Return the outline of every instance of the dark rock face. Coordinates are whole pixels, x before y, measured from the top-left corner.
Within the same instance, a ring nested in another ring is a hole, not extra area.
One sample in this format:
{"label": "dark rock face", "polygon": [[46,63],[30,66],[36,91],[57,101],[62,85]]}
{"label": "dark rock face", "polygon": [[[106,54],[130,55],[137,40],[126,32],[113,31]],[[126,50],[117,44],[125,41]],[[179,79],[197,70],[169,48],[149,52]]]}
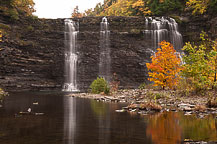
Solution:
{"label": "dark rock face", "polygon": [[207,33],[212,40],[215,40],[217,37],[217,17],[213,17],[206,15],[202,16],[185,16],[181,17],[182,21],[183,22],[179,25],[181,33],[182,33],[184,42],[189,42],[187,41],[195,42],[200,41],[200,33],[203,31]]}
{"label": "dark rock face", "polygon": [[[149,60],[150,54],[146,52],[145,46],[149,43],[144,41],[144,36],[141,31],[145,28],[145,18],[136,18],[114,17],[109,17],[108,19],[109,23],[110,37],[111,61],[111,73],[116,73],[120,82],[120,86],[132,88],[137,87],[142,83],[146,81],[147,77],[147,71],[145,65],[145,61]],[[78,78],[79,84],[80,89],[87,89],[93,80],[97,78],[99,71],[99,63],[100,49],[99,45],[100,41],[100,24],[102,17],[95,18],[91,17],[87,17],[79,20],[80,24],[80,30],[78,38],[79,50]],[[134,28],[138,30],[136,31],[140,33],[133,33],[131,32]]]}
{"label": "dark rock face", "polygon": [[[48,20],[43,19],[31,21],[25,20],[19,21],[15,24],[9,24],[6,18],[0,16],[0,24],[10,26],[10,33],[6,36],[3,37],[4,42],[0,44],[1,45],[0,58],[0,85],[8,90],[60,90],[64,81],[64,19]],[[143,31],[145,27],[145,18],[139,17],[108,17],[110,28],[111,69],[111,73],[116,73],[120,82],[120,86],[127,88],[134,88],[147,81],[147,70],[145,64],[150,61],[151,52],[146,49],[151,45],[152,41],[144,38]],[[73,20],[79,22],[78,47],[78,85],[80,90],[87,90],[92,81],[97,78],[99,69],[100,33],[100,23],[103,17],[87,17]],[[197,30],[197,26],[200,27],[199,23],[196,24],[189,21],[181,25],[181,31],[184,36],[184,40],[187,41],[191,40],[193,35],[190,35]],[[216,28],[217,24],[214,18],[211,23],[210,21],[211,28],[207,27],[204,21],[201,25],[208,31],[214,31],[213,36],[216,36],[217,31]]]}

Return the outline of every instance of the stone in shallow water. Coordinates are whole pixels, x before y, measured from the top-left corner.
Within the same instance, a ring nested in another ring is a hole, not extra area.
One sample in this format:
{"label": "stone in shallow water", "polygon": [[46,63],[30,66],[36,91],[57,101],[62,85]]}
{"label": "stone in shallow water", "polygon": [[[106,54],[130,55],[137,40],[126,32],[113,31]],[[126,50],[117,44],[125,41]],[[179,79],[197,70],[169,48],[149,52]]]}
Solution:
{"label": "stone in shallow water", "polygon": [[35,113],[35,115],[40,116],[40,115],[44,115],[44,113]]}
{"label": "stone in shallow water", "polygon": [[123,109],[121,110],[114,110],[117,112],[125,112],[125,110]]}

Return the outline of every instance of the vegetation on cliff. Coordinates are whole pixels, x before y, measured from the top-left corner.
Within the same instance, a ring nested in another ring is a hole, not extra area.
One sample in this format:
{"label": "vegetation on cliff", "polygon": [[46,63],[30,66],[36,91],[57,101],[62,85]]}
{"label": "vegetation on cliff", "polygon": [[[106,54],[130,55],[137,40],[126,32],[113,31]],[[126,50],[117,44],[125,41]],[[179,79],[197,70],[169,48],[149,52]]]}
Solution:
{"label": "vegetation on cliff", "polygon": [[11,20],[18,20],[20,15],[31,16],[32,16],[32,13],[35,12],[34,5],[35,5],[33,0],[1,0],[1,3],[0,8],[4,15],[10,17]]}
{"label": "vegetation on cliff", "polygon": [[[207,12],[211,14],[217,13],[217,0],[202,0],[204,1],[198,0],[105,0],[103,4],[99,3],[96,5],[94,9],[89,9],[85,11],[84,15],[87,16],[135,16],[164,15],[168,15],[177,14],[188,11],[192,12],[193,15],[199,14],[203,14]],[[72,15],[75,16],[75,14]]]}

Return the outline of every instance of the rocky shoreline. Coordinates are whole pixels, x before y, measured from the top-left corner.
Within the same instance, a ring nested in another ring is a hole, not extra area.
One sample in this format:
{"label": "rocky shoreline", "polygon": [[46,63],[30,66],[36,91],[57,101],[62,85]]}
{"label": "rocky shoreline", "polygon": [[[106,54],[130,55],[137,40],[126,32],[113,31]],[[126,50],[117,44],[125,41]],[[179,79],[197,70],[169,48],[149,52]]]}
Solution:
{"label": "rocky shoreline", "polygon": [[120,110],[116,110],[116,112],[136,112],[143,115],[152,114],[159,112],[170,111],[178,112],[179,111],[183,111],[185,115],[189,115],[196,114],[198,118],[202,118],[207,115],[212,114],[216,115],[217,113],[217,108],[215,107],[210,107],[209,103],[211,103],[209,97],[207,96],[177,96],[176,92],[174,91],[159,91],[147,89],[142,90],[140,89],[125,89],[123,90],[119,90],[111,95],[107,96],[103,94],[79,93],[67,95],[69,96],[76,97],[93,99],[97,101],[110,102],[126,103],[129,105],[126,107],[124,107]]}

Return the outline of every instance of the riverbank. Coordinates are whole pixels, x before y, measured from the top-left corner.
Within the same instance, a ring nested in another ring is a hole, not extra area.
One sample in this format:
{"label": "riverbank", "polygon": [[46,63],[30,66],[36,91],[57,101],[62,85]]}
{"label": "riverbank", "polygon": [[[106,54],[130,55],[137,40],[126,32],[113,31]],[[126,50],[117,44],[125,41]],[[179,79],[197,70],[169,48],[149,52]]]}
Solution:
{"label": "riverbank", "polygon": [[184,111],[185,115],[197,114],[198,116],[202,118],[206,115],[211,114],[217,114],[217,108],[215,107],[210,107],[216,105],[211,105],[211,103],[214,104],[215,100],[207,95],[201,96],[194,95],[190,96],[184,96],[180,95],[177,91],[163,91],[146,89],[140,90],[142,89],[125,89],[123,90],[119,90],[115,93],[109,96],[102,94],[79,93],[75,94],[69,94],[68,96],[84,98],[88,98],[96,100],[96,101],[111,102],[127,103],[129,105],[126,107],[124,107],[120,110],[116,110],[116,112],[126,112],[124,111],[132,112],[136,112],[139,114],[144,114],[142,115],[150,114],[158,112],[171,111],[177,112],[178,111]]}

